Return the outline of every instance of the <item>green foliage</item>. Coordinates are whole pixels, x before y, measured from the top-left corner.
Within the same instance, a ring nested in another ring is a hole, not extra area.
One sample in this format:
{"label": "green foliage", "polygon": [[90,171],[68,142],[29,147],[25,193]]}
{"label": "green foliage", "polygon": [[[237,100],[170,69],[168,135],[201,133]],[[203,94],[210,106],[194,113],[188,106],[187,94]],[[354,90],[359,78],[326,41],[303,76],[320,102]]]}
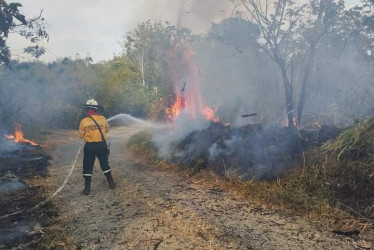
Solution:
{"label": "green foliage", "polygon": [[[175,53],[176,45],[182,41],[190,39],[190,31],[187,29],[173,26],[166,22],[157,21],[153,23],[149,20],[145,22],[137,25],[136,29],[126,34],[124,44],[124,49],[126,54],[129,59],[131,66],[138,75],[134,84],[142,86],[144,90],[140,90],[137,86],[127,88],[126,90],[133,94],[129,101],[134,104],[134,108],[139,106],[139,102],[145,104],[146,109],[148,116],[157,119],[164,119],[166,106],[173,101],[174,93],[173,78],[173,63],[176,63],[172,60]],[[141,100],[146,97],[146,100]]]}
{"label": "green foliage", "polygon": [[134,115],[138,117],[147,117],[151,112],[153,103],[160,98],[160,95],[153,90],[154,89],[145,88],[139,84],[139,73],[134,68],[128,57],[122,56],[123,57],[114,58],[114,60],[95,66],[98,78],[93,85],[92,91],[96,94],[97,98],[100,102],[107,114],[111,116],[120,113],[126,113]]}
{"label": "green foliage", "polygon": [[[37,43],[44,39],[48,39],[48,35],[46,31],[45,32],[44,20],[41,16],[31,19],[27,19],[24,15],[20,13],[19,8],[23,6],[19,3],[8,3],[4,0],[0,0],[0,62],[8,65],[11,55],[11,53],[7,44],[7,39],[10,32],[17,33],[28,40],[32,43]],[[38,58],[40,56],[46,52],[44,48],[38,45],[33,45],[25,48],[24,52]]]}
{"label": "green foliage", "polygon": [[176,44],[182,40],[190,38],[190,31],[184,28],[178,28],[169,24],[168,22],[157,21],[153,23],[149,20],[146,22],[140,23],[134,31],[127,33],[125,40],[125,50],[127,55],[140,75],[139,83],[151,89],[157,89],[157,91],[166,94],[173,90],[170,74],[170,57],[174,49]]}
{"label": "green foliage", "polygon": [[141,131],[136,134],[130,138],[127,146],[131,149],[132,152],[138,159],[143,158],[150,162],[155,164],[159,162],[160,160],[157,155],[157,151],[152,142],[152,134],[147,131]]}

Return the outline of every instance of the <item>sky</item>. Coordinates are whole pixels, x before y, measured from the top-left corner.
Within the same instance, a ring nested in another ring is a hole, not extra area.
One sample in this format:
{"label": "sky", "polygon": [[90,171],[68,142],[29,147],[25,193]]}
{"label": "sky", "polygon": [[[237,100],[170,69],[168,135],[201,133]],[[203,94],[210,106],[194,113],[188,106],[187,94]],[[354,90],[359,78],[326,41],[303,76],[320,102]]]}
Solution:
{"label": "sky", "polygon": [[[30,18],[38,15],[43,9],[43,16],[47,22],[47,31],[50,37],[49,43],[44,43],[47,51],[40,59],[44,61],[52,61],[67,56],[75,58],[78,53],[80,57],[91,56],[95,62],[112,59],[114,55],[121,54],[125,34],[134,29],[139,22],[161,20],[169,21],[174,24],[179,24],[187,27],[196,33],[201,33],[206,31],[212,22],[217,22],[231,15],[232,7],[228,0],[112,0],[32,0],[13,0],[22,4],[21,12]],[[16,36],[11,36],[8,41],[13,51],[12,55],[14,59],[27,60],[22,51],[26,44],[24,40]],[[353,4],[359,0],[347,0],[347,4]]]}

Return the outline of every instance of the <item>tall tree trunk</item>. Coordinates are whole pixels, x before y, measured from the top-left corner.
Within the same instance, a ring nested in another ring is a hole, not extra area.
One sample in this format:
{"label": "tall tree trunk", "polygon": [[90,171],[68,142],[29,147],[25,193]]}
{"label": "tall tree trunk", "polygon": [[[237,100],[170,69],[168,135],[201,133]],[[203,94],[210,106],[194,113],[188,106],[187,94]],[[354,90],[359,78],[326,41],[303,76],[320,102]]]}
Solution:
{"label": "tall tree trunk", "polygon": [[142,85],[144,88],[146,84],[145,75],[145,57],[144,59],[145,55],[144,50],[142,52],[140,66],[142,81]]}
{"label": "tall tree trunk", "polygon": [[310,78],[312,74],[314,67],[314,57],[316,48],[319,41],[323,34],[322,28],[323,22],[323,15],[327,4],[331,3],[332,0],[321,0],[320,3],[318,14],[314,29],[314,33],[317,37],[316,38],[311,40],[310,47],[310,51],[309,53],[305,70],[302,84],[298,103],[297,108],[297,124],[300,125],[301,123],[306,97],[306,91],[309,84]]}
{"label": "tall tree trunk", "polygon": [[303,79],[302,85],[301,87],[299,99],[297,107],[297,124],[301,126],[301,122],[304,108],[306,99],[307,86],[309,85],[310,78],[312,74],[314,66],[314,57],[316,45],[314,42],[311,46],[311,50],[309,56],[306,66]]}
{"label": "tall tree trunk", "polygon": [[283,86],[285,91],[286,103],[286,107],[288,122],[288,127],[292,128],[293,126],[294,128],[294,111],[293,92],[293,88],[287,74],[287,70],[285,64],[282,60],[277,60],[277,62],[280,67],[280,68],[282,75]]}

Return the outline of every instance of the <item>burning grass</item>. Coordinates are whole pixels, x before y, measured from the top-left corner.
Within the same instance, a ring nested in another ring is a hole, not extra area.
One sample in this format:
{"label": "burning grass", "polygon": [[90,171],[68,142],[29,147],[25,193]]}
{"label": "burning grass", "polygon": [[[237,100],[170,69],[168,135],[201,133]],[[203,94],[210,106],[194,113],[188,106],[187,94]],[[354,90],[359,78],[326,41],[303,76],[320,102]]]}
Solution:
{"label": "burning grass", "polygon": [[[374,156],[374,116],[342,131],[332,127],[322,126],[320,130],[313,132],[301,131],[296,134],[289,133],[285,130],[276,130],[271,133],[263,133],[264,129],[252,127],[233,129],[216,124],[204,131],[194,132],[179,144],[173,152],[173,157],[167,162],[194,173],[204,170],[213,171],[222,181],[222,185],[234,190],[245,197],[251,197],[258,201],[306,214],[328,219],[337,226],[343,229],[357,229],[362,230],[372,226],[374,215]],[[244,144],[251,141],[256,142],[256,133],[260,136],[263,147],[260,147],[264,162],[291,162],[296,163],[277,176],[260,175],[249,168],[236,169],[247,162],[237,160],[243,154],[250,156],[250,150],[257,149],[251,144]],[[129,144],[130,148],[135,151],[137,156],[146,155],[145,159],[151,159],[154,165],[166,162],[161,159],[157,158],[157,152],[151,141],[151,135],[144,131],[133,137]],[[239,134],[247,140],[237,142],[236,151],[228,150],[228,139]],[[284,139],[292,139],[295,147],[284,151],[272,151],[275,145],[284,145]],[[209,149],[215,142],[222,154],[213,161],[209,160]],[[191,150],[191,141],[198,141],[199,145]],[[292,160],[292,155],[298,158]],[[248,171],[246,176],[243,170]]]}
{"label": "burning grass", "polygon": [[31,140],[24,138],[24,134],[22,130],[21,131],[21,126],[20,124],[16,124],[14,134],[4,136],[8,139],[15,143],[19,143],[28,144],[34,146],[38,146],[40,145]]}

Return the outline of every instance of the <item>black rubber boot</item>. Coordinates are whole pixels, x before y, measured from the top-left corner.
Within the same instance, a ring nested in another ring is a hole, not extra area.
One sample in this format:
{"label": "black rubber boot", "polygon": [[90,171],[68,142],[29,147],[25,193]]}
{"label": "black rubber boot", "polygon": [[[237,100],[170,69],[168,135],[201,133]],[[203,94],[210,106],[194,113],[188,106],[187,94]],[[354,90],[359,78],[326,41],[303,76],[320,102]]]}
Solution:
{"label": "black rubber boot", "polygon": [[90,191],[91,181],[91,177],[89,176],[84,176],[85,183],[85,187],[82,193],[84,195],[89,195]]}
{"label": "black rubber boot", "polygon": [[116,184],[113,179],[111,173],[112,172],[109,172],[105,174],[106,177],[110,187],[110,189],[114,189],[116,188]]}

